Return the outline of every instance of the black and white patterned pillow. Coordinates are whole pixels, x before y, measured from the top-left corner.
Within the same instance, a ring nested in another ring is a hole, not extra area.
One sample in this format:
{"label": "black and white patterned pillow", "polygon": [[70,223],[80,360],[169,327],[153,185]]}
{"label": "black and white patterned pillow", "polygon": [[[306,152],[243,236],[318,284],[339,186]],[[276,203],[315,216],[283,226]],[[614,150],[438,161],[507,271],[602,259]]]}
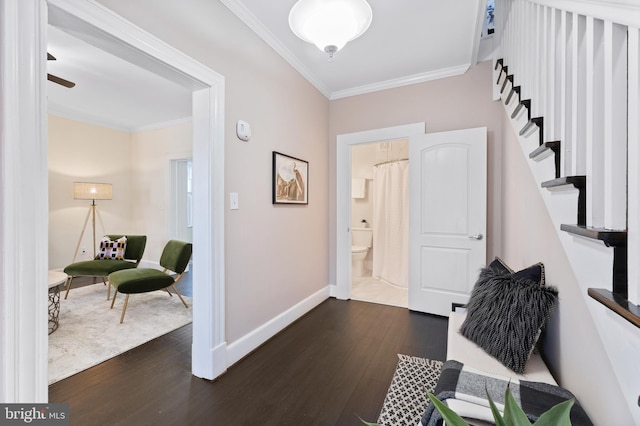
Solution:
{"label": "black and white patterned pillow", "polygon": [[[526,363],[537,341],[540,331],[544,326],[557,300],[557,289],[542,285],[529,275],[518,276],[518,273],[507,273],[490,268],[484,268],[481,272],[472,292],[467,308],[467,316],[461,327],[461,334],[471,340],[507,367],[519,374],[524,372]],[[535,268],[539,271],[543,273],[543,269]]]}
{"label": "black and white patterned pillow", "polygon": [[95,260],[124,260],[124,255],[126,250],[127,240],[126,236],[122,236],[122,237],[116,240],[111,240],[108,236],[104,236],[101,240],[98,254],[96,255]]}

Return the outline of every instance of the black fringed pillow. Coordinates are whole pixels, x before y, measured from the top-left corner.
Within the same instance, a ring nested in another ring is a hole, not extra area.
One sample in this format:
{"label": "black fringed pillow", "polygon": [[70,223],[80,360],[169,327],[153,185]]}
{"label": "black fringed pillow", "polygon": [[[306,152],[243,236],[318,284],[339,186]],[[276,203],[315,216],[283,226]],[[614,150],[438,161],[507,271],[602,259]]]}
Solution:
{"label": "black fringed pillow", "polygon": [[[471,340],[516,373],[523,374],[525,365],[537,341],[540,331],[544,326],[557,300],[557,290],[552,287],[544,286],[544,271],[541,263],[518,272],[507,272],[491,266],[482,270],[472,292],[467,308],[467,316],[461,327],[461,334]],[[539,276],[541,280],[531,279]]]}

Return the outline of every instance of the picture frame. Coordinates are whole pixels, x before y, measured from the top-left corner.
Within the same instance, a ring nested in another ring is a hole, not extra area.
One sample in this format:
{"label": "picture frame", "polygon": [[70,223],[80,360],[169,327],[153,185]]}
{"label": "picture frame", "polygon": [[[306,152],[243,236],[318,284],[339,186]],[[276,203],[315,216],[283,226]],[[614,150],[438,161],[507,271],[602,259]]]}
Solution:
{"label": "picture frame", "polygon": [[309,179],[309,164],[307,161],[274,151],[272,154],[272,204],[295,204],[308,205]]}

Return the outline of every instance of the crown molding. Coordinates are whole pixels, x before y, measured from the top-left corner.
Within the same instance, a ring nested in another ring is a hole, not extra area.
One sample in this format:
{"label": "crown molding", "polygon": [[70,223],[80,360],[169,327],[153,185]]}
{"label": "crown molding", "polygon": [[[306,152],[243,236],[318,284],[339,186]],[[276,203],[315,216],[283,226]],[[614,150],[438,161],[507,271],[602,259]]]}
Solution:
{"label": "crown molding", "polygon": [[277,38],[268,28],[261,23],[253,13],[242,4],[240,0],[220,0],[225,6],[283,58],[329,100],[333,100],[409,85],[462,74],[469,69],[470,63],[458,66],[399,78],[341,90],[332,92],[282,43]]}
{"label": "crown molding", "polygon": [[416,74],[404,77],[356,87],[339,91],[333,92],[329,99],[333,100],[385,90],[429,81],[464,74],[470,67],[469,63],[464,65],[441,69],[431,72]]}
{"label": "crown molding", "polygon": [[155,130],[188,123],[192,123],[192,117],[186,117],[149,124],[141,126],[127,126],[104,118],[83,113],[49,101],[48,104],[48,114],[59,117],[114,130],[130,133],[137,133],[147,131]]}
{"label": "crown molding", "polygon": [[75,110],[59,104],[48,101],[47,104],[47,112],[52,115],[88,124],[124,132],[132,132],[133,128],[126,126],[103,117],[98,117]]}
{"label": "crown molding", "polygon": [[272,48],[328,99],[331,97],[331,93],[327,87],[319,80],[312,73],[284,44],[280,42],[272,32],[265,26],[238,0],[220,0],[225,6]]}
{"label": "crown molding", "polygon": [[155,130],[162,129],[173,126],[192,123],[192,117],[184,117],[180,118],[151,124],[135,128],[131,130],[132,133],[136,133]]}

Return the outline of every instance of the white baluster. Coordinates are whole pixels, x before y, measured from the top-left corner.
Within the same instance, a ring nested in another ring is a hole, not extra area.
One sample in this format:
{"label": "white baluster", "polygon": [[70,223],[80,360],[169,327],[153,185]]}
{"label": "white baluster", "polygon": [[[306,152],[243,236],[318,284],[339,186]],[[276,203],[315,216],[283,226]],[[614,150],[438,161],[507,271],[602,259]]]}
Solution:
{"label": "white baluster", "polygon": [[568,127],[568,117],[570,117],[570,103],[569,105],[571,87],[568,83],[568,77],[571,71],[571,63],[568,59],[571,50],[569,41],[570,37],[570,28],[571,22],[567,12],[561,10],[560,15],[559,49],[560,73],[559,85],[557,88],[559,95],[559,113],[560,135],[563,149],[561,169],[562,176],[566,176],[571,174],[571,169],[570,164],[572,153],[572,136]]}
{"label": "white baluster", "polygon": [[586,159],[585,148],[585,129],[586,125],[585,104],[585,67],[586,63],[585,40],[585,28],[586,22],[585,17],[574,13],[572,17],[572,67],[571,110],[570,133],[572,136],[572,147],[571,170],[571,175],[582,175],[586,173],[585,163]]}
{"label": "white baluster", "polygon": [[604,77],[604,190],[605,206],[604,215],[605,227],[609,229],[626,229],[626,168],[619,165],[626,164],[627,116],[627,34],[626,27],[605,20],[604,31]]}
{"label": "white baluster", "polygon": [[557,14],[555,9],[549,7],[548,14],[548,22],[547,31],[548,35],[547,46],[547,79],[545,96],[546,100],[546,111],[545,122],[545,126],[548,130],[548,140],[554,141],[559,139],[557,131],[558,124],[555,105],[557,81],[556,68],[557,64],[556,57],[556,18]]}
{"label": "white baluster", "polygon": [[603,21],[587,16],[585,37],[586,41],[586,90],[585,95],[587,128],[585,134],[586,149],[587,203],[587,225],[594,227],[604,227],[604,174],[603,170],[604,144],[604,54],[603,37],[604,25]]}
{"label": "white baluster", "polygon": [[[628,28],[628,50],[629,54],[628,73],[628,147],[629,163],[637,166],[629,167],[628,174],[628,259],[640,259],[640,168],[636,165],[640,164],[640,31],[636,28]],[[628,299],[636,304],[640,304],[640,263],[632,260],[628,265]]]}

